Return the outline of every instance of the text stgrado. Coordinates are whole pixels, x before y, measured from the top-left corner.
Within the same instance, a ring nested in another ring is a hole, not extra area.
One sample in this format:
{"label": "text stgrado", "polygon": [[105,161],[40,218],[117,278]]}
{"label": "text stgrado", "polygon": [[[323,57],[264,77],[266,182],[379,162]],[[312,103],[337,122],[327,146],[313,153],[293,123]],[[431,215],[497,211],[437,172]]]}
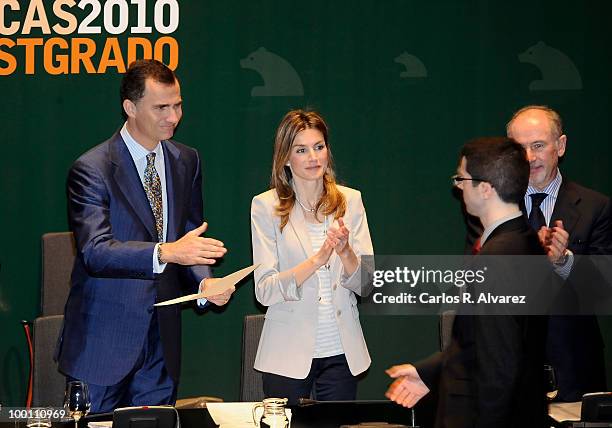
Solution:
{"label": "text stgrado", "polygon": [[82,0],[78,1],[70,0],[0,0],[0,75],[10,75],[14,73],[34,74],[44,72],[52,75],[90,73],[104,73],[113,68],[122,74],[131,62],[138,58],[154,58],[166,63],[173,71],[178,66],[179,48],[177,40],[170,36],[179,26],[179,0]]}

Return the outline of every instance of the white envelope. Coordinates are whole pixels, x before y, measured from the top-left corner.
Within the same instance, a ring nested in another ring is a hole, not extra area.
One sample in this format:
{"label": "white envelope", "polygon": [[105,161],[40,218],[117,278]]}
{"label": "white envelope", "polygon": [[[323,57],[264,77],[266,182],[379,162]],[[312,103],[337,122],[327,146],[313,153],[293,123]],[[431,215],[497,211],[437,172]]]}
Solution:
{"label": "white envelope", "polygon": [[260,264],[256,264],[245,268],[230,274],[222,278],[207,286],[204,292],[184,296],[157,303],[153,306],[163,306],[181,303],[203,298],[209,298],[207,297],[218,295],[226,291],[236,284],[256,269]]}

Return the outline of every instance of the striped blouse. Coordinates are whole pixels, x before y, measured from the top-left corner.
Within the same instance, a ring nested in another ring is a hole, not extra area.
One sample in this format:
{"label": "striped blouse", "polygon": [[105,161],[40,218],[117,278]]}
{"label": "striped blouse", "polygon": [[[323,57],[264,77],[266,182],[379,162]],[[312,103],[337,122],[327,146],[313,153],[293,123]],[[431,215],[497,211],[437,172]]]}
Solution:
{"label": "striped blouse", "polygon": [[[332,300],[331,277],[330,273],[327,267],[323,266],[316,271],[319,284],[318,318],[315,347],[313,358],[323,358],[343,354],[344,352],[342,345]],[[311,243],[312,248],[315,253],[321,248],[326,238],[326,225],[319,223],[307,223],[307,227]]]}

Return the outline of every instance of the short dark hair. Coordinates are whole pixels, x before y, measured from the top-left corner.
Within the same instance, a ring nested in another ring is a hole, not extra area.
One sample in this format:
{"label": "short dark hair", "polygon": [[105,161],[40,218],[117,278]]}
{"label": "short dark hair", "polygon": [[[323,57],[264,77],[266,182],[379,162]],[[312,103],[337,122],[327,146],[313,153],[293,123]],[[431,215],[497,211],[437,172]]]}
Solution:
{"label": "short dark hair", "polygon": [[[460,153],[460,158],[466,157],[466,170],[472,177],[480,179],[491,184],[496,191],[501,200],[507,203],[519,203],[524,197],[529,182],[530,168],[525,149],[511,138],[503,137],[485,137],[471,140],[464,145]],[[472,185],[476,186],[480,183],[473,180]]]}
{"label": "short dark hair", "polygon": [[145,85],[146,79],[152,79],[157,82],[164,84],[171,85],[179,81],[173,71],[161,62],[153,59],[141,59],[131,63],[128,68],[122,79],[120,89],[120,98],[122,115],[126,118],[125,112],[123,109],[123,103],[126,99],[135,103],[143,97],[145,89]]}

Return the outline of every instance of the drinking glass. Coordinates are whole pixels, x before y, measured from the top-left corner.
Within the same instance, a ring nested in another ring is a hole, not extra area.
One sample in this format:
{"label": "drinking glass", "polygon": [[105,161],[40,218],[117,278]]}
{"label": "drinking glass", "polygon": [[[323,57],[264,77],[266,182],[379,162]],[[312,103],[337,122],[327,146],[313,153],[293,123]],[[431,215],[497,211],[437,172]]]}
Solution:
{"label": "drinking glass", "polygon": [[544,365],[545,378],[546,386],[546,396],[549,401],[554,400],[558,394],[558,388],[555,371],[553,366],[549,365]]}
{"label": "drinking glass", "polygon": [[75,420],[75,428],[78,428],[78,420],[89,413],[91,405],[87,384],[81,381],[72,381],[68,383],[65,396],[64,406],[69,415]]}
{"label": "drinking glass", "polygon": [[54,409],[48,408],[30,408],[29,411],[29,415],[26,424],[27,428],[51,428],[51,417]]}

